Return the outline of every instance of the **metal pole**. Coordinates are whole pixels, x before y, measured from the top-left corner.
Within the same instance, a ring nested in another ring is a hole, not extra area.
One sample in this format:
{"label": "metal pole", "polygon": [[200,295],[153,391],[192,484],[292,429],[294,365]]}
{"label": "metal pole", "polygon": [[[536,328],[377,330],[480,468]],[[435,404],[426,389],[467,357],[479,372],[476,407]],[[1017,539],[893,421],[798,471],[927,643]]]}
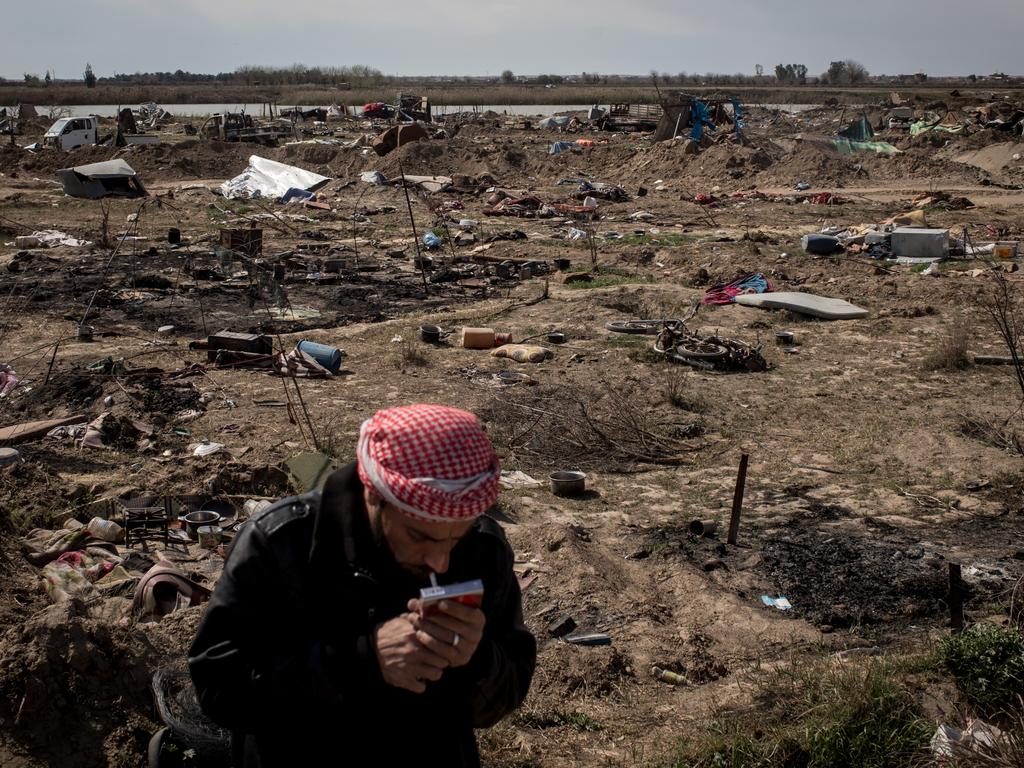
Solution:
{"label": "metal pole", "polygon": [[400,160],[398,164],[402,179],[402,183],[413,233],[414,237],[414,243],[420,267],[424,290],[425,294],[429,292],[426,274],[425,263],[420,251],[418,234],[416,230],[415,222],[411,206],[410,198],[407,186],[403,167]]}
{"label": "metal pole", "polygon": [[727,542],[732,545],[736,545],[744,494],[748,462],[748,454],[744,453],[741,456],[735,489],[729,531]]}

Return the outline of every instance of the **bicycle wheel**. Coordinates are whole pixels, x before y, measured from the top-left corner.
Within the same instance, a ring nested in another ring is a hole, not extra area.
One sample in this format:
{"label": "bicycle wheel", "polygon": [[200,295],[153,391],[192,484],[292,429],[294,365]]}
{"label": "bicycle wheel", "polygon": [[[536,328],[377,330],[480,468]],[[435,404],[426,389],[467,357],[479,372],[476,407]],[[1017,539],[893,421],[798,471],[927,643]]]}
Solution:
{"label": "bicycle wheel", "polygon": [[704,360],[717,360],[726,356],[727,352],[726,348],[722,345],[710,342],[691,339],[687,339],[677,344],[676,349],[678,354],[688,358]]}
{"label": "bicycle wheel", "polygon": [[660,332],[666,320],[622,320],[618,321],[609,321],[606,325],[606,329],[613,332],[622,333],[646,335],[655,335]]}

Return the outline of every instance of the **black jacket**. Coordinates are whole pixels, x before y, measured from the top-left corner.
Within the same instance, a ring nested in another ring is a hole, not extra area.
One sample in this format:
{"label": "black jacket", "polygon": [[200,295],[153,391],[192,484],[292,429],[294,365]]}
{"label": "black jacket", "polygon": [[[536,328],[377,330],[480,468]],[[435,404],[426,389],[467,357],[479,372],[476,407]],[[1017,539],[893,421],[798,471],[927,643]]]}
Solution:
{"label": "black jacket", "polygon": [[537,658],[535,640],[523,623],[520,592],[513,571],[513,554],[499,525],[483,516],[453,550],[441,584],[477,578],[484,580],[485,632],[476,652],[467,666],[449,669],[421,695],[386,685],[381,676],[370,634],[375,625],[399,615],[424,584],[396,565],[389,552],[375,544],[365,511],[362,486],[353,464],[329,477],[323,492],[282,500],[255,517],[237,536],[189,654],[189,665],[201,708],[212,720],[234,732],[236,751],[244,744],[245,767],[401,765],[408,759],[422,765],[475,766],[480,764],[472,729],[491,726],[524,701]]}

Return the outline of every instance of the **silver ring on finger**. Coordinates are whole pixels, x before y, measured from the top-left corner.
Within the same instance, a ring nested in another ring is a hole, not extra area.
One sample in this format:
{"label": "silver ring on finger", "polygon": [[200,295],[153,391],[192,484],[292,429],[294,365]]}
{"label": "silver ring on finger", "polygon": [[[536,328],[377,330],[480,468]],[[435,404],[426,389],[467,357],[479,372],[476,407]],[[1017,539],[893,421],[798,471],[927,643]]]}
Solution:
{"label": "silver ring on finger", "polygon": [[460,641],[460,635],[456,632],[454,635],[452,642],[452,646],[457,647]]}

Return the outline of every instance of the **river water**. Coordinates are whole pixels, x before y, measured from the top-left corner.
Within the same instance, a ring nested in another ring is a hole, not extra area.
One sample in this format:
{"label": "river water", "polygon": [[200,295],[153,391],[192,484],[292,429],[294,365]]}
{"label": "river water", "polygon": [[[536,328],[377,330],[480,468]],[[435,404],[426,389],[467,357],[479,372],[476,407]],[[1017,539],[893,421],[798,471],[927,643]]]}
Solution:
{"label": "river water", "polygon": [[[432,112],[437,116],[461,112],[482,112],[491,111],[501,114],[513,115],[548,116],[564,112],[578,112],[590,110],[590,104],[471,105],[435,105]],[[260,103],[245,104],[161,104],[163,108],[176,117],[199,118],[218,112],[244,112],[257,116],[266,116],[266,106]],[[127,105],[95,104],[58,107],[36,106],[39,115],[46,115],[51,111],[73,117],[92,115],[103,117],[115,117],[119,108]],[[820,106],[815,104],[762,104],[757,106],[797,113]],[[359,107],[349,107],[360,114],[363,108]],[[289,109],[292,105],[279,105],[279,109]],[[304,111],[314,107],[300,106]]]}

